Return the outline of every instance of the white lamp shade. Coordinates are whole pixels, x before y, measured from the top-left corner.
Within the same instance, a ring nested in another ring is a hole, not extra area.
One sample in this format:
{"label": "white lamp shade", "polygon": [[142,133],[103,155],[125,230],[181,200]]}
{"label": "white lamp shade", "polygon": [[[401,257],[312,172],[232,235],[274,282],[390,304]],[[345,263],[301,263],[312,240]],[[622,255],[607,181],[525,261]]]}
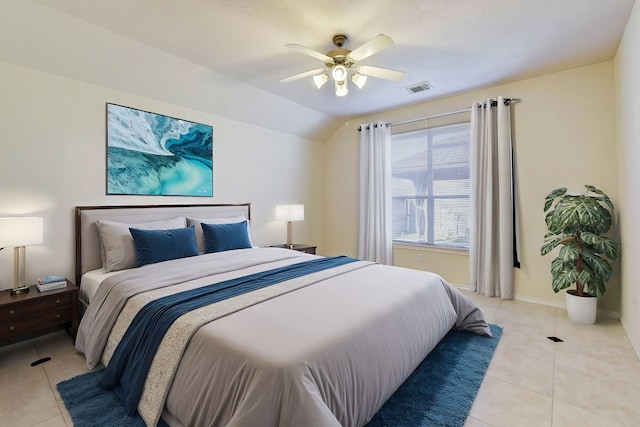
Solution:
{"label": "white lamp shade", "polygon": [[332,75],[333,79],[337,82],[342,82],[346,81],[347,75],[347,70],[345,66],[343,65],[337,65],[333,67],[332,71]]}
{"label": "white lamp shade", "polygon": [[13,217],[11,218],[0,218],[0,247],[17,247],[43,243],[43,217]]}
{"label": "white lamp shade", "polygon": [[304,221],[304,204],[292,204],[290,205],[276,205],[276,220],[283,221]]}
{"label": "white lamp shade", "polygon": [[329,76],[325,73],[322,74],[313,76],[313,80],[317,88],[319,89],[329,80]]}
{"label": "white lamp shade", "polygon": [[360,89],[363,87],[367,80],[367,76],[362,75],[358,73],[356,73],[351,76],[351,78],[355,85]]}
{"label": "white lamp shade", "polygon": [[345,80],[340,82],[336,81],[335,84],[335,95],[339,97],[346,96],[348,93],[347,81]]}

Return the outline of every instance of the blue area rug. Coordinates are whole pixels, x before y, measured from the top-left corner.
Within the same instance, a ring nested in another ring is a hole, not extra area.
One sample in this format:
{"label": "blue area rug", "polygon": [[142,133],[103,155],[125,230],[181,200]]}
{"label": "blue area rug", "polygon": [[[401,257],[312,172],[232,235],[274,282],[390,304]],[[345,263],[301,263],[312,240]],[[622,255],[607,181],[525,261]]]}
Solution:
{"label": "blue area rug", "polygon": [[384,405],[366,426],[370,427],[463,427],[502,333],[502,328],[495,325],[489,325],[494,338],[483,337],[470,332],[452,331],[442,340]]}
{"label": "blue area rug", "polygon": [[[467,417],[502,333],[502,328],[495,325],[490,325],[494,338],[483,337],[469,332],[452,331],[444,338],[386,403],[367,425],[367,427],[462,427]],[[102,389],[98,384],[102,375],[102,371],[94,371],[58,383],[57,388],[75,425],[82,427],[98,426],[103,427],[146,426],[138,415],[131,417],[126,414],[125,408],[113,393]]]}

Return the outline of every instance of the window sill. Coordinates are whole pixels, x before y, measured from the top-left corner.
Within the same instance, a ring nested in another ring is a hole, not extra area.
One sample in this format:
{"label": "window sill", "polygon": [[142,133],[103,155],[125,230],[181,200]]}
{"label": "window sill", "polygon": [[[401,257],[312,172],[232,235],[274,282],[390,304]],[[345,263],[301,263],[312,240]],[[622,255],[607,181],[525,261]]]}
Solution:
{"label": "window sill", "polygon": [[464,248],[460,248],[441,246],[422,244],[418,243],[398,242],[393,242],[392,246],[395,249],[411,250],[423,252],[432,252],[450,254],[454,255],[469,256],[469,250]]}

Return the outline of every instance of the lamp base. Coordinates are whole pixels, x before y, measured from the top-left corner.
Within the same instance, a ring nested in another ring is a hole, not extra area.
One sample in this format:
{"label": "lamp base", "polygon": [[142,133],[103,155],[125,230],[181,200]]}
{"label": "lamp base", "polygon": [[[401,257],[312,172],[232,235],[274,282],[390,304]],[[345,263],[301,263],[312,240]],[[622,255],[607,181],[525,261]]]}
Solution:
{"label": "lamp base", "polygon": [[26,286],[23,286],[11,289],[10,294],[11,295],[17,295],[22,294],[29,293],[30,289],[30,287],[25,285]]}

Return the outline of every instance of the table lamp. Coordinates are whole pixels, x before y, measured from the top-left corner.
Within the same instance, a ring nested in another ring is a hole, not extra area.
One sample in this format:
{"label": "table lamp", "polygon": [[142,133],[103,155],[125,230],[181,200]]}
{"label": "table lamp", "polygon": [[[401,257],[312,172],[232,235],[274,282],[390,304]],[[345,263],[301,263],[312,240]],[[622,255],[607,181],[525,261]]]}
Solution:
{"label": "table lamp", "polygon": [[276,205],[276,220],[287,221],[287,247],[291,248],[293,247],[292,238],[292,221],[304,221],[304,205],[300,204],[291,204],[289,205]]}
{"label": "table lamp", "polygon": [[29,292],[29,285],[25,283],[26,245],[39,244],[43,242],[43,217],[12,217],[10,218],[0,218],[0,248],[10,247],[14,247],[14,285],[10,295],[14,295]]}

